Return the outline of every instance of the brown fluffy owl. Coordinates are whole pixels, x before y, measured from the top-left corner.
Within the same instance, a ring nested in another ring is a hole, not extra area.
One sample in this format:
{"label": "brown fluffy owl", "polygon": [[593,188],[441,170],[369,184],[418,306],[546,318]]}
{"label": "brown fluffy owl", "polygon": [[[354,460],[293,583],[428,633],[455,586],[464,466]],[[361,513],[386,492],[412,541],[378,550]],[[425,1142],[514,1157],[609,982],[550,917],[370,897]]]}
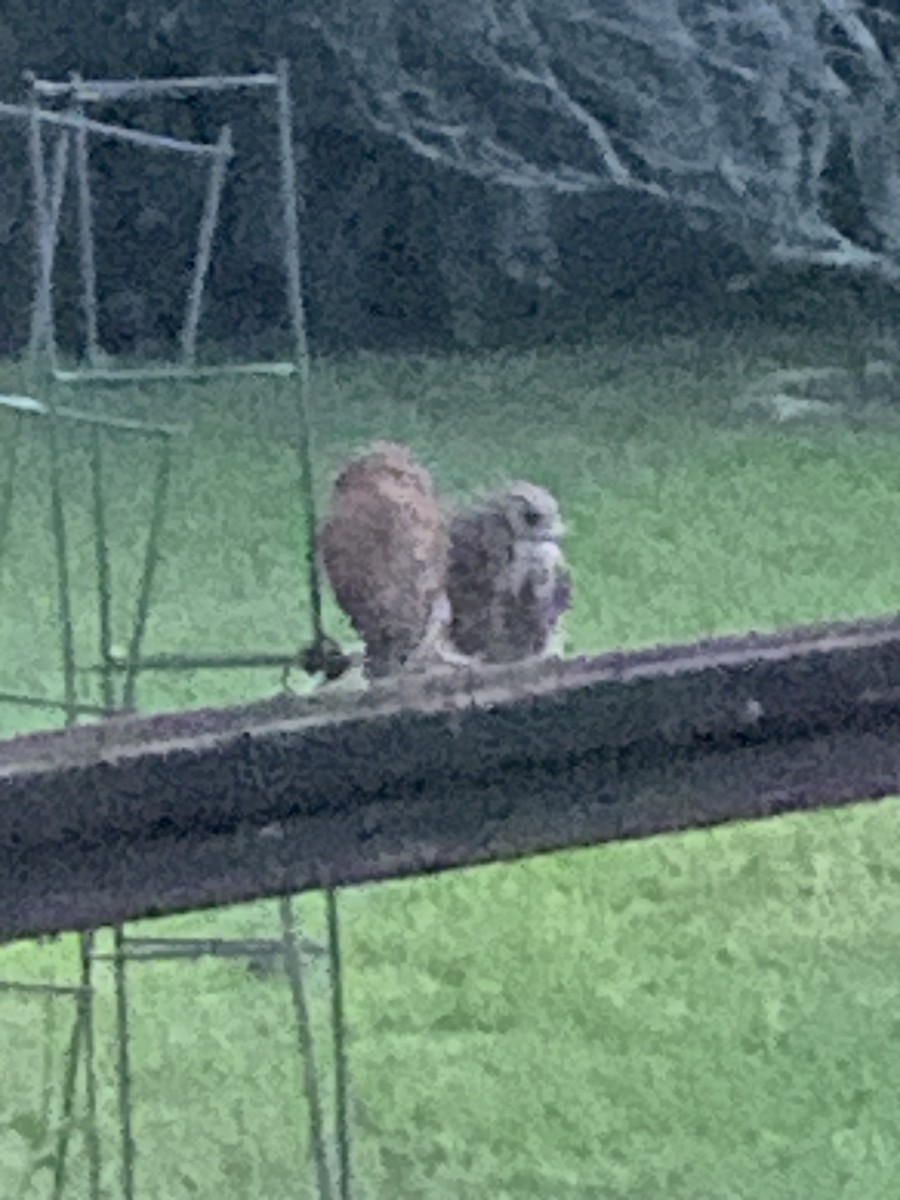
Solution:
{"label": "brown fluffy owl", "polygon": [[431,657],[440,660],[450,613],[445,591],[448,545],[447,522],[428,471],[417,462],[408,448],[397,443],[379,442],[344,465],[335,482],[329,514],[319,532],[319,548],[328,579],[338,602],[365,643],[365,671],[370,678],[384,677],[416,664],[426,665]]}
{"label": "brown fluffy owl", "polygon": [[564,531],[556,499],[545,489],[524,480],[507,484],[480,503],[457,514],[451,522],[447,590],[452,612],[451,639],[458,652],[490,662],[511,662],[547,653],[556,624],[571,602],[571,578],[559,544]]}

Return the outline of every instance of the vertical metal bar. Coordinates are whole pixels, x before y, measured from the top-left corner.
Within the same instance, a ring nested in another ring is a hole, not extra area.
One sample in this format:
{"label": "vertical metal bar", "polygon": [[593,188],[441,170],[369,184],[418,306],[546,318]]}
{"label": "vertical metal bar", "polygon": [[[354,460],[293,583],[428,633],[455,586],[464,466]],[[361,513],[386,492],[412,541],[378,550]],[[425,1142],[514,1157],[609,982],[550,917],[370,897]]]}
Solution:
{"label": "vertical metal bar", "polygon": [[[98,600],[101,656],[104,670],[102,680],[104,708],[110,716],[115,705],[110,667],[111,653],[111,591],[103,489],[101,428],[94,425],[91,430],[92,442],[92,476],[98,584]],[[82,992],[80,1002],[85,1031],[87,1134],[91,1200],[100,1200],[100,1150],[97,1119],[97,1100],[93,981],[94,933],[88,932],[80,935],[81,974]]]}
{"label": "vertical metal bar", "polygon": [[182,333],[182,360],[185,366],[193,366],[195,361],[197,333],[205,285],[211,258],[212,244],[217,222],[227,163],[232,153],[231,127],[224,125],[217,140],[217,153],[211,165],[198,238],[198,243],[193,274],[189,291],[185,321]]}
{"label": "vertical metal bar", "polygon": [[43,1139],[46,1139],[49,1128],[53,1102],[54,1044],[56,1033],[56,1006],[57,998],[52,992],[48,992],[44,1001],[44,1017],[42,1034],[43,1042],[43,1050],[41,1072],[41,1125],[43,1132]]}
{"label": "vertical metal bar", "polygon": [[[52,295],[53,267],[68,160],[69,134],[64,131],[58,136],[54,154],[51,190],[48,194],[38,100],[32,77],[29,129],[29,146],[33,185],[36,268],[36,279],[29,355],[33,375],[44,352],[51,365],[56,361]],[[53,402],[49,407],[48,438],[50,466],[51,516],[55,548],[67,725],[77,721],[77,696],[67,538],[62,492],[58,420]],[[90,1118],[95,1136],[96,1102],[92,1030],[85,1022],[86,1010],[84,996],[80,996],[71,1034],[63,1092],[63,1118],[57,1144],[54,1166],[53,1196],[61,1195],[64,1184],[80,1052],[83,1038],[88,1050],[87,1068]],[[92,1187],[92,1197],[99,1197],[99,1164],[97,1144],[89,1131]],[[8,527],[9,504],[5,504],[4,541]],[[12,501],[12,483],[8,480],[8,501]]]}
{"label": "vertical metal bar", "polygon": [[[40,1114],[41,1144],[45,1143],[49,1136],[54,1092],[54,1047],[56,1028],[56,1006],[57,998],[51,991],[44,996],[42,1040],[43,1049],[41,1069],[41,1110]],[[27,1195],[35,1169],[35,1161],[33,1155],[31,1162],[26,1166],[15,1194],[17,1198]]]}
{"label": "vertical metal bar", "polygon": [[48,200],[49,204],[49,213],[47,229],[48,244],[47,275],[45,285],[47,330],[49,339],[48,350],[51,366],[56,364],[56,355],[55,323],[52,300],[52,278],[59,235],[61,209],[66,186],[70,139],[71,135],[65,131],[61,131],[54,146],[51,180]]}
{"label": "vertical metal bar", "polygon": [[350,1200],[352,1191],[349,1136],[346,1037],[341,949],[337,890],[330,887],[326,890],[329,960],[331,987],[331,1015],[334,1052],[335,1088],[335,1129],[338,1154],[338,1186],[340,1200]]}
{"label": "vertical metal bar", "polygon": [[[101,662],[103,667],[102,683],[103,705],[108,715],[112,715],[115,703],[111,662],[111,585],[103,481],[102,432],[99,425],[91,428],[91,468],[93,497]],[[91,1200],[100,1200],[100,1150],[97,1119],[96,1063],[94,1030],[93,975],[94,933],[88,932],[80,936],[82,996],[80,1000],[85,1031],[87,1120],[88,1152]]]}
{"label": "vertical metal bar", "polygon": [[51,238],[51,245],[54,256],[59,236],[60,215],[66,186],[70,141],[71,135],[64,132],[57,137],[54,149],[49,196],[49,230]]}
{"label": "vertical metal bar", "polygon": [[66,706],[66,724],[73,724],[77,719],[76,669],[67,536],[62,490],[60,453],[59,420],[54,403],[49,403],[47,424],[50,465],[51,515],[56,561],[62,662],[64,681],[64,699]]}
{"label": "vertical metal bar", "polygon": [[286,295],[295,344],[299,386],[297,399],[298,453],[301,472],[301,500],[305,517],[306,556],[314,645],[319,649],[323,643],[321,584],[316,547],[316,511],[312,470],[313,454],[310,401],[310,369],[305,314],[302,295],[300,239],[298,216],[298,196],[293,138],[293,126],[288,62],[281,58],[277,68],[277,95],[282,201],[285,241]]}
{"label": "vertical metal bar", "polygon": [[33,200],[35,243],[35,290],[29,351],[30,366],[35,369],[42,352],[46,352],[51,365],[55,365],[56,355],[52,295],[52,280],[60,211],[65,184],[69,139],[69,132],[62,131],[56,143],[51,193],[48,197],[39,104],[34,87],[34,77],[30,76],[32,87],[30,100],[29,137],[29,153],[33,184]]}
{"label": "vertical metal bar", "polygon": [[114,931],[114,965],[117,1025],[118,1061],[117,1067],[119,1111],[122,1146],[122,1186],[124,1200],[134,1200],[134,1181],[135,1147],[132,1126],[129,1020],[125,970],[126,964],[124,938],[122,926],[115,926]]}
{"label": "vertical metal bar", "polygon": [[114,679],[114,665],[112,651],[112,614],[110,561],[103,480],[102,432],[100,427],[95,425],[91,428],[92,444],[92,479],[95,544],[100,650],[102,675],[101,684],[104,709],[111,714],[115,706]]}
{"label": "vertical metal bar", "polygon": [[54,1175],[51,1195],[53,1200],[59,1200],[65,1184],[67,1159],[70,1136],[79,1058],[83,1033],[82,1011],[79,1005],[76,1009],[76,1013],[66,1057],[66,1072],[63,1085],[62,1117],[54,1157]]}
{"label": "vertical metal bar", "polygon": [[300,240],[298,216],[298,194],[294,153],[293,124],[288,61],[282,58],[277,65],[278,86],[277,91],[282,200],[286,249],[285,265],[288,307],[295,341],[297,361],[302,371],[308,371],[308,352],[305,315],[302,294]]}
{"label": "vertical metal bar", "polygon": [[312,1031],[303,978],[303,969],[294,926],[292,903],[288,896],[279,900],[286,969],[288,974],[294,1007],[302,1066],[305,1096],[308,1108],[311,1149],[315,1165],[320,1200],[333,1200],[333,1196],[325,1142],[322,1104],[319,1092]]}
{"label": "vertical metal bar", "polygon": [[[54,1200],[61,1195],[63,1189],[80,1049],[84,1047],[88,1113],[87,1131],[92,1200],[99,1200],[99,1143],[96,1124],[96,1076],[92,997],[90,993],[90,953],[83,936],[80,940],[82,967],[82,987],[89,989],[79,994],[70,1050],[70,1060],[64,1085],[63,1122],[58,1141],[53,1190]],[[50,466],[51,516],[55,547],[65,704],[67,726],[75,725],[78,718],[73,620],[67,534],[63,498],[59,421],[52,390],[48,396],[48,439]]]}
{"label": "vertical metal bar", "polygon": [[[88,134],[86,126],[82,125],[74,133],[78,202],[80,267],[82,287],[82,298],[86,329],[87,358],[93,368],[99,363],[99,345],[97,303],[96,257],[89,169]],[[75,87],[83,82],[79,74],[73,73],[70,80]],[[76,118],[84,118],[84,108],[79,104],[74,110]]]}
{"label": "vertical metal bar", "polygon": [[35,262],[35,283],[29,351],[29,358],[33,368],[41,351],[46,333],[47,312],[49,304],[46,261],[47,249],[47,192],[42,133],[39,112],[39,103],[35,88],[35,79],[33,75],[25,75],[32,87],[29,99],[29,159],[31,168]]}
{"label": "vertical metal bar", "polygon": [[12,433],[7,445],[6,462],[0,500],[0,583],[2,578],[7,542],[11,526],[12,508],[15,491],[15,484],[18,461],[18,450],[22,427],[23,415],[17,412],[12,417]]}
{"label": "vertical metal bar", "polygon": [[127,655],[125,677],[123,688],[123,707],[130,711],[134,706],[142,643],[149,615],[155,572],[159,557],[159,544],[163,528],[171,469],[172,448],[169,436],[163,436],[154,492],[150,527],[146,548],[136,613]]}
{"label": "vertical metal bar", "polygon": [[89,1193],[92,1200],[100,1200],[100,1150],[97,1121],[97,1093],[92,966],[93,962],[93,932],[81,933],[79,940],[81,971],[81,991],[78,1002],[83,1028],[85,1059],[85,1078],[87,1109],[87,1121],[86,1134],[89,1170]]}

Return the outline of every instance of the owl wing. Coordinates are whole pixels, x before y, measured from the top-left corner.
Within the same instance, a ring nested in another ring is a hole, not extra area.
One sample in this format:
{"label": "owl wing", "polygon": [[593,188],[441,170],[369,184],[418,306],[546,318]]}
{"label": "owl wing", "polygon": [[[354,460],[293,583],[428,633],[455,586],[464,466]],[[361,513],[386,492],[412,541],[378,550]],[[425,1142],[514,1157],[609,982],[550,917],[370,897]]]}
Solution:
{"label": "owl wing", "polygon": [[532,554],[525,558],[519,569],[523,574],[520,586],[505,597],[505,656],[511,661],[544,654],[547,650],[555,628],[571,600],[571,576],[557,549],[554,545],[547,553]]}
{"label": "owl wing", "polygon": [[351,478],[335,491],[331,515],[323,524],[319,536],[319,551],[335,597],[365,642],[371,657],[377,660],[403,660],[425,634],[432,607],[443,586],[446,547],[443,517],[433,496],[412,480],[397,480],[384,472]]}
{"label": "owl wing", "polygon": [[553,620],[554,624],[561,618],[563,614],[571,608],[573,589],[571,572],[565,563],[561,562],[557,568],[552,607]]}
{"label": "owl wing", "polygon": [[457,514],[451,522],[447,583],[447,593],[452,612],[451,636],[458,649],[465,654],[482,655],[489,651],[493,637],[492,627],[495,615],[498,591],[504,586],[510,555],[510,530],[501,513],[476,508]]}

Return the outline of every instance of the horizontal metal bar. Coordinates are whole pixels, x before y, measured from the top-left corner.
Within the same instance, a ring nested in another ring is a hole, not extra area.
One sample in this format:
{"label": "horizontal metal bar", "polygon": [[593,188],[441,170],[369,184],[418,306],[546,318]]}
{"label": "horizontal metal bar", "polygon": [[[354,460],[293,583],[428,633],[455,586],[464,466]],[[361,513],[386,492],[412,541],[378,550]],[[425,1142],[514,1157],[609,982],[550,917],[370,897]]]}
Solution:
{"label": "horizontal metal bar", "polygon": [[[0,703],[15,706],[40,710],[69,712],[72,707],[71,703],[59,698],[43,697],[28,693],[8,692],[0,691]],[[103,706],[80,702],[75,704],[74,710],[78,715],[91,716],[110,716],[109,711]]]}
{"label": "horizontal metal bar", "polygon": [[[190,432],[190,426],[156,423],[74,409],[68,406],[56,405],[54,411],[57,417],[65,420],[101,426],[108,429],[149,435],[172,436],[184,436]],[[50,407],[43,402],[31,397],[8,394],[0,394],[0,407],[28,415],[45,416],[50,415]]]}
{"label": "horizontal metal bar", "polygon": [[[298,666],[298,655],[296,651],[292,654],[280,653],[191,654],[164,653],[144,656],[139,660],[138,669],[141,673],[149,671],[164,673],[185,673],[200,670],[282,669]],[[111,658],[108,668],[101,664],[95,664],[81,669],[82,673],[98,674],[109,668],[118,673],[124,673],[129,665],[123,656]]]}
{"label": "horizontal metal bar", "polygon": [[183,77],[125,80],[89,80],[74,82],[56,81],[36,79],[33,86],[39,95],[50,97],[68,97],[77,102],[98,102],[150,96],[174,96],[193,91],[205,91],[216,92],[238,89],[277,86],[278,80],[276,74],[259,73],[247,75]]}
{"label": "horizontal metal bar", "polygon": [[154,953],[160,951],[171,951],[177,954],[201,952],[208,955],[232,955],[246,953],[280,953],[283,949],[282,939],[264,938],[249,938],[245,939],[182,937],[161,937],[125,936],[122,944],[135,953]]}
{"label": "horizontal metal bar", "polygon": [[8,103],[9,102],[0,102],[0,117],[5,116],[15,119],[25,120],[29,120],[31,116],[31,110],[28,106]]}
{"label": "horizontal metal bar", "polygon": [[0,980],[0,993],[19,993],[37,995],[67,997],[77,997],[90,991],[78,985],[60,985],[43,982],[37,982],[6,980]]}
{"label": "horizontal metal bar", "polygon": [[0,407],[14,411],[34,415],[48,415],[48,408],[44,403],[32,397],[14,394],[0,394]]}
{"label": "horizontal metal bar", "polygon": [[[80,115],[54,112],[38,108],[37,115],[41,122],[75,130],[84,129],[97,136],[154,149],[174,151],[203,157],[216,156],[232,157],[232,148],[222,148],[216,143],[199,143],[98,121]],[[16,105],[0,102],[0,115],[29,119],[32,111],[28,106]]]}
{"label": "horizontal metal bar", "polygon": [[126,369],[86,369],[78,371],[54,370],[53,376],[56,381],[71,385],[85,384],[114,385],[129,383],[182,380],[213,380],[230,376],[263,376],[290,377],[297,373],[297,365],[291,362],[265,362],[261,363],[244,363],[202,367],[168,366]]}
{"label": "horizontal metal bar", "polygon": [[520,857],[528,854],[900,793],[900,618],[602,655],[596,659],[531,663],[382,683],[353,698],[323,688],[311,697],[283,696],[253,706],[131,718],[0,742],[0,938],[99,926],[162,913]]}
{"label": "horizontal metal bar", "polygon": [[[127,937],[124,941],[126,958],[135,962],[177,960],[197,960],[207,957],[234,958],[246,958],[277,957],[284,953],[283,940],[257,938],[247,939],[152,938]],[[301,952],[311,956],[323,956],[326,952],[325,947],[311,939],[301,938],[299,944]],[[97,961],[113,961],[116,956],[112,953],[98,953],[93,956]]]}

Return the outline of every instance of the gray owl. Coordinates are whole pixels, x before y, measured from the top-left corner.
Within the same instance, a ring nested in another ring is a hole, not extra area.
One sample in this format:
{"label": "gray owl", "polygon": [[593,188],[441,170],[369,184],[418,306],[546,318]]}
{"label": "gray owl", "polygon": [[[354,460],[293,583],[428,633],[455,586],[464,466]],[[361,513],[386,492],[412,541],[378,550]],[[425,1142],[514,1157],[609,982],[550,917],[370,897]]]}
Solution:
{"label": "gray owl", "polygon": [[571,579],[560,544],[564,531],[557,501],[546,489],[525,481],[511,482],[479,503],[458,513],[451,522],[447,588],[452,614],[450,631],[453,644],[460,653],[481,658],[485,662],[511,662],[547,653],[556,625],[571,603]]}

